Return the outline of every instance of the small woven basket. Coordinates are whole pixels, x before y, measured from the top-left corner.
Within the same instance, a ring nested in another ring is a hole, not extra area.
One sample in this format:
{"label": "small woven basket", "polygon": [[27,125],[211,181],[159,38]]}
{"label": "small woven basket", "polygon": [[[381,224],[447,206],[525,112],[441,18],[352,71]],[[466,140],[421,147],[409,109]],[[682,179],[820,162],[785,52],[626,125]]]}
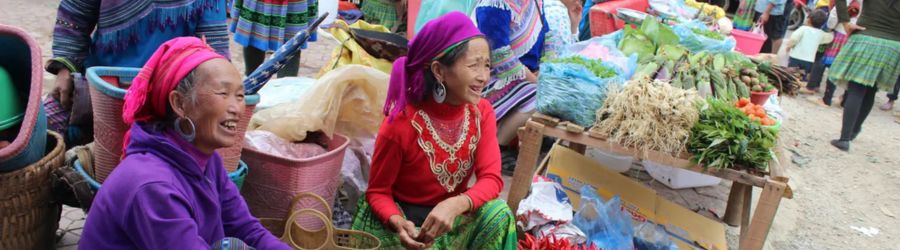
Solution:
{"label": "small woven basket", "polygon": [[[268,230],[295,249],[353,250],[360,249],[378,249],[381,245],[380,240],[373,235],[365,232],[353,230],[337,229],[332,225],[331,210],[323,198],[311,193],[306,192],[299,194],[293,198],[289,216],[285,219],[271,218],[259,218],[262,224]],[[295,210],[296,205],[305,198],[311,198],[324,208],[324,211],[310,208]],[[315,227],[304,226],[302,221],[310,219],[319,221],[321,226]]]}
{"label": "small woven basket", "polygon": [[55,243],[55,234],[58,227],[61,205],[54,202],[50,178],[51,172],[64,165],[64,155],[65,147],[62,137],[54,132],[49,132],[46,147],[48,154],[38,161],[30,165],[15,171],[0,174],[0,218],[0,249],[51,249]]}

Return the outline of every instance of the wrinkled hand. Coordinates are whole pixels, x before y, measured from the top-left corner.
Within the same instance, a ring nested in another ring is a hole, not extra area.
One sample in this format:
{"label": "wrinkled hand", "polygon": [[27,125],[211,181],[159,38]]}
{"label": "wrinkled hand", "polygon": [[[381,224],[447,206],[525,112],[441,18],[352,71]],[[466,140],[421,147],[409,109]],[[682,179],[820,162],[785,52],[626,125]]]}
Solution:
{"label": "wrinkled hand", "polygon": [[72,106],[73,101],[73,97],[74,87],[73,80],[71,76],[71,73],[68,69],[64,68],[58,71],[55,82],[56,86],[50,94],[54,96],[59,100],[60,104],[64,110],[70,110]]}
{"label": "wrinkled hand", "polygon": [[852,34],[856,31],[859,31],[866,30],[866,28],[862,26],[860,26],[854,23],[843,23],[844,28],[847,34]]}
{"label": "wrinkled hand", "polygon": [[425,243],[429,246],[434,243],[434,240],[444,234],[450,231],[455,221],[456,217],[460,215],[469,209],[469,203],[467,199],[461,196],[456,196],[440,202],[429,214],[422,225],[418,241]]}
{"label": "wrinkled hand", "polygon": [[418,233],[413,223],[398,215],[393,215],[389,220],[390,224],[393,226],[394,230],[398,232],[401,244],[407,249],[424,249],[427,245],[414,239],[419,237]]}

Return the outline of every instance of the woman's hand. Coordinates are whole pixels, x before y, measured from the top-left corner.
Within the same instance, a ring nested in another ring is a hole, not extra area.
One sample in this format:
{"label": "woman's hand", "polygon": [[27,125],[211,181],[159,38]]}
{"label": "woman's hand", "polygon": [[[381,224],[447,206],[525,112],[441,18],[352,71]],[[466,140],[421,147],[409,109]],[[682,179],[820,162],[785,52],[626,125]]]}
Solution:
{"label": "woman's hand", "polygon": [[450,231],[457,216],[458,216],[470,209],[471,203],[468,197],[463,195],[459,195],[445,200],[438,204],[429,214],[422,225],[418,241],[431,245],[436,238]]}
{"label": "woman's hand", "polygon": [[73,100],[72,101],[73,96],[74,88],[73,80],[71,76],[71,72],[66,68],[61,68],[58,72],[56,76],[55,83],[56,85],[51,95],[55,96],[58,100],[64,110],[70,110],[72,106]]}
{"label": "woman's hand", "polygon": [[419,242],[415,240],[419,236],[414,224],[406,219],[399,215],[395,215],[390,217],[389,222],[393,228],[399,235],[400,241],[403,246],[408,249],[424,249],[426,246],[426,244]]}
{"label": "woman's hand", "polygon": [[847,34],[850,35],[854,33],[855,31],[859,31],[866,30],[866,28],[855,24],[856,23],[852,23],[846,22],[847,23],[843,23],[844,28]]}
{"label": "woman's hand", "polygon": [[525,80],[532,83],[538,83],[538,75],[537,73],[526,70],[526,76]]}

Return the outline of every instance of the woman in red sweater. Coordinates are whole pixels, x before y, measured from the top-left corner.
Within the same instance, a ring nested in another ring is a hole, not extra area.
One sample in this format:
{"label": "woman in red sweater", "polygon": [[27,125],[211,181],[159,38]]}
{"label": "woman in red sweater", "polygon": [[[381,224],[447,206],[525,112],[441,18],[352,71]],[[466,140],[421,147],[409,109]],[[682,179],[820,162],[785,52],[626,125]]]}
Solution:
{"label": "woman in red sweater", "polygon": [[[441,249],[515,249],[515,234],[514,217],[504,201],[496,199],[503,185],[500,175],[500,155],[496,135],[496,118],[490,103],[480,97],[482,90],[490,78],[490,56],[488,42],[465,14],[453,12],[429,22],[411,42],[408,55],[394,61],[388,95],[384,109],[386,118],[381,127],[377,138],[368,188],[365,199],[361,199],[353,224],[353,229],[370,232],[382,240],[382,249],[408,248],[421,249],[429,247]],[[473,174],[477,180],[473,186],[467,187]]]}

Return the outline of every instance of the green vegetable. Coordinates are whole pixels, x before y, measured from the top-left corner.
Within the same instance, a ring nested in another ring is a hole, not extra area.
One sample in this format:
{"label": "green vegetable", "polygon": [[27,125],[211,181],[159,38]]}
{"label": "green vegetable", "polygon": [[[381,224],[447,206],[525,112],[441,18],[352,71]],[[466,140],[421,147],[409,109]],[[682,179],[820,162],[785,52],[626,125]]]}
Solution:
{"label": "green vegetable", "polygon": [[700,103],[700,119],[692,129],[692,134],[689,140],[687,150],[694,155],[690,158],[694,163],[703,165],[705,169],[744,168],[752,168],[766,171],[769,161],[774,159],[774,153],[771,149],[775,144],[777,133],[774,129],[765,127],[751,120],[744,114],[728,101],[712,99],[707,99],[706,103]]}
{"label": "green vegetable", "polygon": [[619,49],[626,55],[630,55],[634,53],[638,53],[638,63],[645,63],[649,61],[656,52],[656,46],[644,33],[639,30],[631,28],[630,26],[626,26],[623,33],[623,37],[619,44]]}
{"label": "green vegetable", "polygon": [[708,38],[714,39],[717,40],[722,40],[726,38],[721,34],[717,32],[704,29],[694,28],[692,28],[693,33],[704,36]]}
{"label": "green vegetable", "polygon": [[664,45],[679,45],[680,39],[668,25],[660,23],[656,18],[648,18],[643,20],[640,29],[657,47],[661,47]]}
{"label": "green vegetable", "polygon": [[654,62],[650,62],[650,63],[645,64],[638,67],[632,79],[639,79],[644,78],[653,79],[656,73],[660,66]]}
{"label": "green vegetable", "polygon": [[551,60],[548,62],[557,63],[567,63],[581,65],[588,69],[596,76],[600,78],[606,78],[613,77],[617,75],[615,70],[607,67],[603,65],[601,60],[597,60],[589,59],[579,56],[570,56],[572,57],[560,58]]}
{"label": "green vegetable", "polygon": [[710,82],[712,83],[713,87],[714,94],[716,98],[725,99],[730,99],[729,88],[730,83],[727,83],[725,78],[719,70],[714,69],[714,67],[711,67],[707,70],[710,77]]}
{"label": "green vegetable", "polygon": [[738,90],[739,97],[744,97],[749,98],[750,96],[750,90],[748,86],[740,80],[736,78],[732,78],[732,79],[735,83]]}

